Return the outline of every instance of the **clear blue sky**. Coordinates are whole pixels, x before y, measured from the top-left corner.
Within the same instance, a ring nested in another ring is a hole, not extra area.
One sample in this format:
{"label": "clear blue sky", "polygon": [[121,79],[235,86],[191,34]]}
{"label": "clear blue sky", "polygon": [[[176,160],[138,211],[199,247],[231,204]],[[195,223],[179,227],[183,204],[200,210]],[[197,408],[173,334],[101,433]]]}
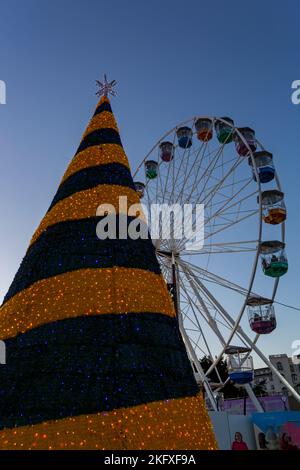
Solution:
{"label": "clear blue sky", "polygon": [[[300,79],[299,40],[300,3],[295,0],[287,2],[222,0],[211,2],[200,0],[105,1],[101,0],[2,0],[0,7],[0,79],[7,83],[7,105],[0,106],[1,166],[0,207],[1,224],[0,241],[0,298],[5,294],[24,254],[31,236],[48,206],[66,166],[73,155],[96,103],[94,81],[105,72],[118,81],[118,97],[112,101],[124,144],[133,169],[160,135],[184,119],[197,114],[224,115],[232,116],[239,124],[254,127],[263,142],[273,153],[286,197],[289,214],[287,226],[287,248],[290,264],[289,274],[282,280],[278,293],[278,300],[299,306],[299,274],[300,264],[299,241],[299,176],[300,172],[299,139],[300,106],[291,105],[291,81]],[[280,326],[272,336],[262,340],[266,353],[291,352],[291,341],[300,338],[300,312],[277,308]]]}

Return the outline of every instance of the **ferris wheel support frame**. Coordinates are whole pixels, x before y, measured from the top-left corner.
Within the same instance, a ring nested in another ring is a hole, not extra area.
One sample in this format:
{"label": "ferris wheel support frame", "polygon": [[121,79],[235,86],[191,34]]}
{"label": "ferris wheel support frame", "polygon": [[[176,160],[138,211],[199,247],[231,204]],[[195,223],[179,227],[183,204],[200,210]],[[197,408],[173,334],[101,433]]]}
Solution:
{"label": "ferris wheel support frame", "polygon": [[[222,344],[224,351],[229,343],[226,342],[218,328],[215,321],[211,316],[206,306],[198,292],[195,288],[191,282],[191,286],[198,300],[203,308],[205,308],[206,313],[213,323],[217,330],[219,339]],[[261,405],[259,401],[255,395],[250,384],[247,384],[243,387],[246,389],[247,393],[253,404],[258,412],[265,412]],[[216,369],[219,362],[223,356],[223,353],[222,356],[214,361],[206,373],[206,377],[211,372]],[[185,272],[188,279],[190,278],[189,273]],[[183,268],[185,271],[184,267]]]}
{"label": "ferris wheel support frame", "polygon": [[180,307],[179,289],[175,262],[174,255],[172,255],[172,272],[174,276],[175,286],[175,297],[176,301],[175,306],[179,330],[181,334],[184,343],[192,364],[194,364],[203,384],[208,397],[215,412],[219,409],[207,378],[203,370],[200,362],[196,354],[194,349],[191,344],[190,340],[184,328],[183,323]]}
{"label": "ferris wheel support frame", "polygon": [[[272,365],[269,361],[265,356],[263,357],[259,354],[258,354],[267,366],[268,366],[274,371],[275,375],[277,375],[280,381],[285,385],[287,385],[288,388],[296,399],[297,399],[298,402],[300,398],[300,395],[292,388],[290,384],[285,382],[282,380],[283,378],[276,368],[274,370]],[[252,345],[250,343],[249,345],[248,336],[246,339],[246,335],[243,331],[241,327],[237,330],[237,334],[240,338],[240,336],[244,337],[245,341],[244,344],[248,345],[246,346],[251,346],[254,351],[257,352],[254,347],[254,344],[256,347],[256,343],[260,335],[256,335]],[[247,290],[235,284],[232,284],[234,289],[235,290],[241,293],[243,293],[243,295],[247,295]],[[223,311],[223,314],[230,317],[228,313],[223,309],[222,305],[218,303],[218,302],[215,298],[214,301],[217,305],[220,311],[224,310]],[[229,377],[224,383],[224,385],[229,381]],[[230,322],[233,322],[233,319],[231,319]],[[254,293],[253,293],[253,295],[258,295]],[[218,390],[220,390],[220,386]],[[210,294],[209,290],[208,293]],[[201,271],[200,268],[199,271]]]}
{"label": "ferris wheel support frame", "polygon": [[[213,357],[209,346],[206,340],[204,335],[198,318],[196,315],[194,308],[193,301],[191,304],[191,308],[193,312],[194,317],[197,325],[205,343],[207,350],[209,354],[209,357],[213,363]],[[219,380],[221,386],[225,385],[222,379],[218,370],[218,366],[216,366],[215,371]],[[188,297],[184,284],[183,286],[183,283],[181,287],[184,291],[186,296]],[[194,307],[197,308],[197,306]]]}
{"label": "ferris wheel support frame", "polygon": [[[274,373],[278,378],[283,385],[285,385],[297,401],[300,403],[300,396],[290,384],[280,373],[264,354],[261,351],[257,346],[255,342],[253,342],[243,330],[241,326],[239,325],[237,330],[239,335],[243,338],[249,347],[251,347],[262,360]],[[214,297],[206,288],[201,282],[198,278],[194,278],[195,282],[200,284],[198,285],[205,290],[219,310],[228,320],[230,322],[232,322],[232,326],[234,325],[234,321],[228,313],[220,303]],[[211,366],[207,373],[208,374],[215,368]]]}

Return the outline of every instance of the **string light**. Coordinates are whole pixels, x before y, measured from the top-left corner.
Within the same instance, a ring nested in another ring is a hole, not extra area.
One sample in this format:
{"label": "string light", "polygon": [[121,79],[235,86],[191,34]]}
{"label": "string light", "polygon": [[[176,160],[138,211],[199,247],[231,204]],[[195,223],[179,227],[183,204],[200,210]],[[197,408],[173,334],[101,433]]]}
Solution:
{"label": "string light", "polygon": [[84,133],[81,141],[89,134],[92,132],[101,128],[108,128],[113,129],[119,132],[119,130],[113,115],[112,113],[107,111],[103,111],[102,113],[98,114],[95,115],[91,120],[89,124]]}
{"label": "string light", "polygon": [[161,313],[170,316],[175,316],[173,304],[161,275],[158,275],[148,271],[115,267],[111,269],[92,269],[73,271],[36,282],[30,287],[17,294],[5,303],[0,310],[0,328],[2,340],[41,325],[66,318],[72,318],[82,315],[98,315],[143,312]]}
{"label": "string light", "polygon": [[112,450],[141,449],[158,450],[180,450],[201,449],[212,450],[216,449],[216,443],[213,433],[211,423],[201,396],[187,398],[155,402],[126,409],[122,408],[114,411],[50,421],[35,425],[3,430],[0,434],[0,450],[18,449],[53,450],[58,449]]}
{"label": "string light", "polygon": [[111,163],[120,163],[129,168],[128,160],[123,148],[116,144],[103,144],[91,147],[84,150],[75,156],[71,162],[61,181],[61,183],[65,181],[68,177],[80,170],[91,167],[97,165]]}
{"label": "string light", "polygon": [[94,188],[81,191],[70,196],[60,201],[46,214],[31,240],[30,244],[36,241],[40,234],[50,226],[57,223],[69,220],[76,220],[95,216],[96,214],[97,207],[102,204],[112,204],[118,212],[120,196],[127,197],[128,207],[134,204],[139,204],[140,200],[136,191],[132,189],[116,185],[108,185],[102,184]]}

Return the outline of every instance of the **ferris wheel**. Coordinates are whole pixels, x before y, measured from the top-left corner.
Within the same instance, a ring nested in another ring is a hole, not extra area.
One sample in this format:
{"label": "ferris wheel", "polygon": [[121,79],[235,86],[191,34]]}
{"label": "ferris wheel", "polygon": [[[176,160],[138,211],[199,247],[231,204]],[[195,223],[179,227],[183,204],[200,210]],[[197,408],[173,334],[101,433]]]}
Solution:
{"label": "ferris wheel", "polygon": [[[218,364],[223,357],[227,355],[229,377],[235,384],[245,386],[257,409],[262,410],[250,386],[253,379],[253,366],[251,354],[256,353],[260,358],[279,378],[284,386],[300,401],[300,397],[293,388],[280,374],[258,347],[259,335],[271,334],[277,326],[274,303],[279,280],[288,270],[288,262],[285,250],[285,220],[287,215],[284,198],[271,153],[258,141],[253,130],[247,127],[237,127],[232,119],[225,117],[220,118],[204,116],[186,120],[163,135],[157,142],[139,165],[134,175],[135,185],[147,214],[151,214],[151,208],[166,205],[170,208],[177,204],[181,207],[203,205],[203,242],[199,248],[188,239],[183,229],[178,235],[178,219],[170,215],[170,231],[167,237],[162,230],[163,217],[159,219],[160,229],[157,236],[153,241],[162,272],[174,301],[180,329],[197,378],[204,384],[212,405],[216,409],[214,390],[220,390],[224,385],[218,370]],[[199,360],[204,355],[212,362],[205,374]],[[198,226],[194,211],[189,213],[190,225],[195,230]],[[219,382],[212,384],[208,377],[214,370]],[[151,217],[147,218],[151,230]]]}

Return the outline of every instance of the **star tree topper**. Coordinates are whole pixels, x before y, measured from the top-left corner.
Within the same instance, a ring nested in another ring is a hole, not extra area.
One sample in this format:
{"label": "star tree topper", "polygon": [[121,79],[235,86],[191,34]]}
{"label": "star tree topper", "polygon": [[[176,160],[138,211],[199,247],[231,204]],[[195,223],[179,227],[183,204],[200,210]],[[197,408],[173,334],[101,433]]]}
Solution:
{"label": "star tree topper", "polygon": [[110,82],[107,81],[107,77],[105,73],[104,76],[103,82],[96,80],[96,84],[98,88],[99,87],[98,91],[96,93],[99,97],[103,95],[107,97],[110,93],[112,96],[116,96],[117,92],[113,89],[117,83],[115,79]]}

